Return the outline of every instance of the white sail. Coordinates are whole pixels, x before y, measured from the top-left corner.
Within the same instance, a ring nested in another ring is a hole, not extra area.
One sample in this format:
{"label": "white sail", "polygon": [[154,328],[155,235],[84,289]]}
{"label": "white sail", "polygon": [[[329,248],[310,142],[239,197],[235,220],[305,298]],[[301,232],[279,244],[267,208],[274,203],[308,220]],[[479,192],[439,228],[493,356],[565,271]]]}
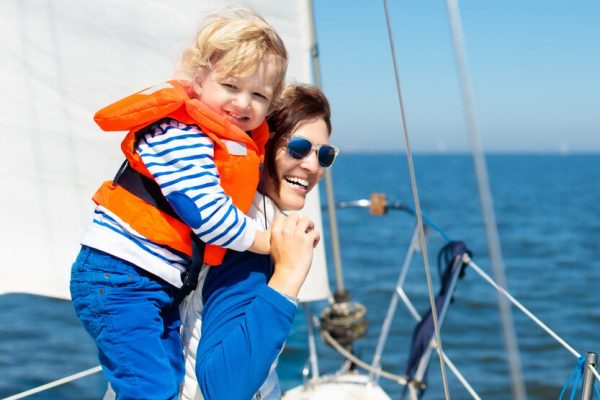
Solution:
{"label": "white sail", "polygon": [[[79,248],[79,242],[90,220],[93,205],[90,198],[102,181],[112,177],[123,158],[118,145],[123,136],[119,133],[103,133],[91,119],[96,110],[130,93],[171,78],[180,55],[193,36],[204,15],[230,2],[178,0],[165,1],[87,0],[3,0],[0,4],[0,30],[3,58],[0,68],[2,132],[0,136],[3,153],[0,168],[3,189],[0,198],[0,249],[2,254],[0,293],[22,292],[68,299],[69,268]],[[311,82],[307,0],[261,1],[241,2],[249,4],[262,14],[280,33],[291,55],[287,82]],[[329,293],[322,241],[315,251],[315,262],[301,295],[304,300],[325,299]],[[321,219],[317,189],[310,196],[307,211],[321,228]]]}

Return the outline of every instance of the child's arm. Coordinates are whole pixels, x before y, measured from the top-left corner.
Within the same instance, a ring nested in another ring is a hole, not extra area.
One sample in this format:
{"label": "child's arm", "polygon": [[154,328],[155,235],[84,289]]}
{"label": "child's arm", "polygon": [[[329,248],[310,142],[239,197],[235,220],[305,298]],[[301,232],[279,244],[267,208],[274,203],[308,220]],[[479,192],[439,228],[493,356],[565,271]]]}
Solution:
{"label": "child's arm", "polygon": [[249,251],[260,254],[269,254],[271,246],[270,245],[270,239],[271,237],[270,230],[265,231],[261,230],[257,230],[256,233],[253,244],[248,248]]}
{"label": "child's arm", "polygon": [[214,162],[214,148],[212,140],[196,127],[187,125],[172,120],[160,124],[153,132],[149,132],[140,140],[137,151],[151,174],[159,185],[163,194],[182,219],[187,223],[203,242],[239,251],[251,250],[265,253],[269,253],[268,237],[263,234],[256,235],[257,225],[232,203],[231,197],[226,194],[220,184],[219,173]]}

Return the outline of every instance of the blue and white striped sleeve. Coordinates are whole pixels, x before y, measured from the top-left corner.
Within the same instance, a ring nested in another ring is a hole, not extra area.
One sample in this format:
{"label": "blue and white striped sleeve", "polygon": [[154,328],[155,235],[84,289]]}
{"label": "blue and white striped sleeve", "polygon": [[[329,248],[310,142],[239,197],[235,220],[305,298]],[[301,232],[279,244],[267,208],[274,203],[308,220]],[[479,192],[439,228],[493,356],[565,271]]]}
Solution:
{"label": "blue and white striped sleeve", "polygon": [[137,151],[144,163],[159,185],[163,194],[182,219],[187,223],[203,242],[238,251],[245,251],[252,245],[257,229],[256,224],[232,203],[231,197],[226,194],[220,184],[220,177],[214,161],[214,146],[212,140],[196,127],[169,120],[158,125],[139,140]]}

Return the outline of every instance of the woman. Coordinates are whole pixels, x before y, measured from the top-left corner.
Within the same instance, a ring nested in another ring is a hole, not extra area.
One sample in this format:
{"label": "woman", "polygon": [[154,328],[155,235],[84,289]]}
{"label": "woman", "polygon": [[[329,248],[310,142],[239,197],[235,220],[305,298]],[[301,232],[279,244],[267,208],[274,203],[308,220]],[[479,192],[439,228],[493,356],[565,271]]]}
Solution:
{"label": "woman", "polygon": [[331,167],[339,150],[327,143],[331,130],[329,105],[325,97],[318,89],[305,86],[292,86],[285,89],[280,106],[267,119],[272,136],[267,145],[261,184],[249,214],[265,227],[271,229],[271,257],[248,252],[241,253],[229,252],[220,268],[203,268],[198,288],[182,305],[183,339],[186,362],[186,377],[182,393],[182,399],[221,399],[280,398],[281,394],[274,366],[292,324],[298,301],[296,297],[310,267],[313,247],[319,239],[319,233],[315,231],[310,220],[294,215],[287,215],[287,211],[300,210],[304,205],[306,195],[324,175],[324,168]]}

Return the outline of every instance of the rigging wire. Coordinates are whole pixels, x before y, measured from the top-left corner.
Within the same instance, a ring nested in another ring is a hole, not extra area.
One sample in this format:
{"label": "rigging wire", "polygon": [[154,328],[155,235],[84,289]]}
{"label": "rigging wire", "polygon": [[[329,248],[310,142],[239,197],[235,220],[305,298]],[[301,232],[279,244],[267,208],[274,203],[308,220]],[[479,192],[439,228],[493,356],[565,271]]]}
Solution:
{"label": "rigging wire", "polygon": [[[381,369],[380,367],[374,367],[363,361],[347,350],[333,338],[329,332],[325,331],[323,333],[323,339],[327,342],[347,360],[373,374],[395,382],[403,386],[408,385],[407,376],[394,374]],[[448,366],[474,400],[482,400],[458,369],[452,362],[445,353],[442,353],[444,359]],[[435,346],[435,343],[431,344]]]}
{"label": "rigging wire", "polygon": [[[568,351],[578,359],[582,355],[577,351],[521,303],[505,289],[498,284],[487,274],[469,257],[465,256],[469,265],[481,278],[487,282],[524,314]],[[409,312],[419,322],[421,317],[404,291],[401,284],[397,284],[396,291],[399,298],[403,301]],[[366,199],[360,199],[352,201],[341,201],[336,204],[336,208],[370,208],[370,200]],[[386,208],[399,210],[415,217],[415,210],[400,201],[395,201],[387,203]],[[426,226],[433,228],[444,240],[450,241],[449,237],[422,213],[423,220],[426,222]],[[590,365],[589,369],[600,382],[600,372]],[[449,366],[451,367],[449,360],[446,360]],[[399,282],[403,282],[402,278]]]}
{"label": "rigging wire", "polygon": [[[507,287],[496,220],[494,212],[486,165],[476,125],[474,106],[466,60],[466,54],[463,37],[462,25],[458,8],[458,0],[446,0],[449,20],[451,29],[455,58],[458,65],[459,78],[468,135],[470,139],[479,195],[492,267],[496,281],[503,287]],[[513,398],[519,400],[527,399],[527,395],[523,381],[517,341],[510,306],[504,297],[498,295],[498,303],[503,331],[504,341],[508,359]]]}
{"label": "rigging wire", "polygon": [[402,123],[403,133],[410,176],[411,186],[419,235],[419,243],[421,247],[427,284],[435,336],[437,352],[438,352],[445,397],[446,400],[450,399],[441,339],[436,308],[427,252],[427,247],[421,212],[412,156],[410,148],[405,114],[400,86],[399,74],[397,64],[389,13],[387,5],[387,0],[383,0],[387,28],[397,93]]}
{"label": "rigging wire", "polygon": [[[498,284],[477,265],[470,259],[469,266],[501,294],[504,296],[522,312],[567,350],[578,359],[582,355],[578,352],[563,339],[559,336],[530,311],[517,300],[505,289]],[[600,373],[594,368],[590,366],[590,370],[600,382]]]}
{"label": "rigging wire", "polygon": [[93,374],[97,373],[101,371],[101,366],[97,366],[92,368],[91,368],[69,376],[63,378],[40,386],[31,389],[9,397],[5,398],[1,400],[15,400],[20,399],[42,392],[50,389]]}
{"label": "rigging wire", "polygon": [[[347,201],[343,201],[335,203],[335,208],[371,208],[371,201],[367,199],[359,199],[361,200]],[[393,202],[388,202],[385,206],[386,209],[394,209],[398,210],[403,211],[415,217],[415,210],[410,206],[399,201],[395,201]],[[422,213],[421,216],[426,225],[435,231],[448,243],[453,240],[439,227],[429,218],[428,218],[426,214]],[[328,210],[328,207],[323,207],[323,209]]]}

